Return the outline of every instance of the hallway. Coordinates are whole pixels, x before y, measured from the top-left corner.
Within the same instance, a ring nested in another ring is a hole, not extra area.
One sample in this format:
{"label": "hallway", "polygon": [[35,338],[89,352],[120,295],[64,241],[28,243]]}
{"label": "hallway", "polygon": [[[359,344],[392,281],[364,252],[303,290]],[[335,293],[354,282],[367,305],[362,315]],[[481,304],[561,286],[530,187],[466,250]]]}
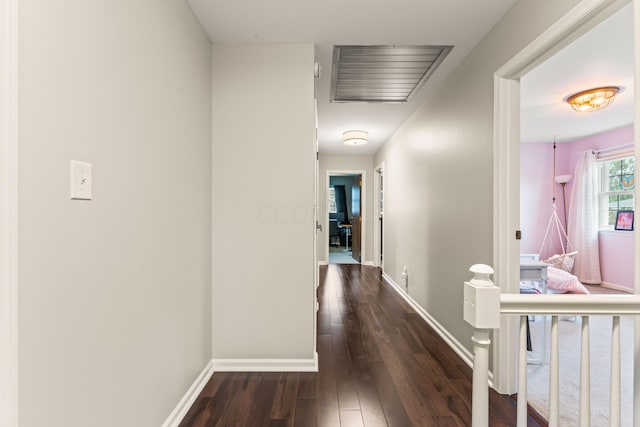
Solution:
{"label": "hallway", "polygon": [[[378,268],[349,265],[321,266],[320,274],[318,332],[319,373],[215,373],[180,426],[364,426],[470,426],[471,371],[448,346],[399,295],[384,282]],[[515,402],[509,397],[491,392],[491,426],[513,425],[515,418]],[[529,425],[538,425],[530,418]]]}

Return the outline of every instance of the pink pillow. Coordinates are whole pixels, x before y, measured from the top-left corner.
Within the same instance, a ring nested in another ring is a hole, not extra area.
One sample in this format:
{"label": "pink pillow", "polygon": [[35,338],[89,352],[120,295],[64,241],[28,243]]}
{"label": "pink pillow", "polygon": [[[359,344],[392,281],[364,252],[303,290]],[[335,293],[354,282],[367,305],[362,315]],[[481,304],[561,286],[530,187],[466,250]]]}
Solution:
{"label": "pink pillow", "polygon": [[578,279],[576,276],[561,269],[550,266],[548,267],[547,288],[563,293],[566,292],[571,292],[581,294],[588,294],[590,293]]}

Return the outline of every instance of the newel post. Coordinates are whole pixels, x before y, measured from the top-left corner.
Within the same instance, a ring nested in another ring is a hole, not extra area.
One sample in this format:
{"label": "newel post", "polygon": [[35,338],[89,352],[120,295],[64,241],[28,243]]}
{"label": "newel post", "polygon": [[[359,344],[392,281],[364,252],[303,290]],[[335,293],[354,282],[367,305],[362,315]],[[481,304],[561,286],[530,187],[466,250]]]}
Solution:
{"label": "newel post", "polygon": [[474,276],[470,281],[464,283],[464,320],[475,328],[472,339],[474,356],[473,363],[472,412],[472,427],[488,427],[489,394],[488,379],[489,346],[491,342],[490,337],[490,330],[500,328],[500,289],[494,285],[490,277],[495,272],[491,267],[483,264],[475,264],[470,269]]}

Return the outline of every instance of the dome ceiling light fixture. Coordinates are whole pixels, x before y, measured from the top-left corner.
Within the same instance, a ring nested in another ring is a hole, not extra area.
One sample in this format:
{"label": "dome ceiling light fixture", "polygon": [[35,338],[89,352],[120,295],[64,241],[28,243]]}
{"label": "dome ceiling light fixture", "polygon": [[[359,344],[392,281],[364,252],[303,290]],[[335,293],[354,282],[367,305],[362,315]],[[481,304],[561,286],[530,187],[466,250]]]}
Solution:
{"label": "dome ceiling light fixture", "polygon": [[622,92],[622,88],[618,86],[606,86],[585,90],[568,96],[563,100],[572,106],[571,107],[578,112],[589,112],[599,110],[605,108],[613,102],[615,98],[615,96]]}
{"label": "dome ceiling light fixture", "polygon": [[343,143],[346,145],[351,145],[355,146],[367,144],[368,140],[368,132],[359,130],[352,130],[350,131],[345,131],[343,134]]}

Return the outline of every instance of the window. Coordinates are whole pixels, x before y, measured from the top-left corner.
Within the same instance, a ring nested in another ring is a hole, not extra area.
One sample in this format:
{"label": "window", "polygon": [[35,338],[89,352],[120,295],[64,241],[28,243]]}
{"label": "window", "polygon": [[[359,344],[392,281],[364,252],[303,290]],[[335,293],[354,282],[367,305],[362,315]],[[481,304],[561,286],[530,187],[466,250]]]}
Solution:
{"label": "window", "polygon": [[335,191],[334,186],[330,186],[329,189],[329,200],[328,207],[329,213],[337,213],[336,203],[335,196]]}
{"label": "window", "polygon": [[635,170],[635,161],[634,156],[602,162],[600,168],[600,224],[601,228],[613,228],[616,218],[616,214],[618,210],[634,210],[634,192],[635,184],[634,180]]}

